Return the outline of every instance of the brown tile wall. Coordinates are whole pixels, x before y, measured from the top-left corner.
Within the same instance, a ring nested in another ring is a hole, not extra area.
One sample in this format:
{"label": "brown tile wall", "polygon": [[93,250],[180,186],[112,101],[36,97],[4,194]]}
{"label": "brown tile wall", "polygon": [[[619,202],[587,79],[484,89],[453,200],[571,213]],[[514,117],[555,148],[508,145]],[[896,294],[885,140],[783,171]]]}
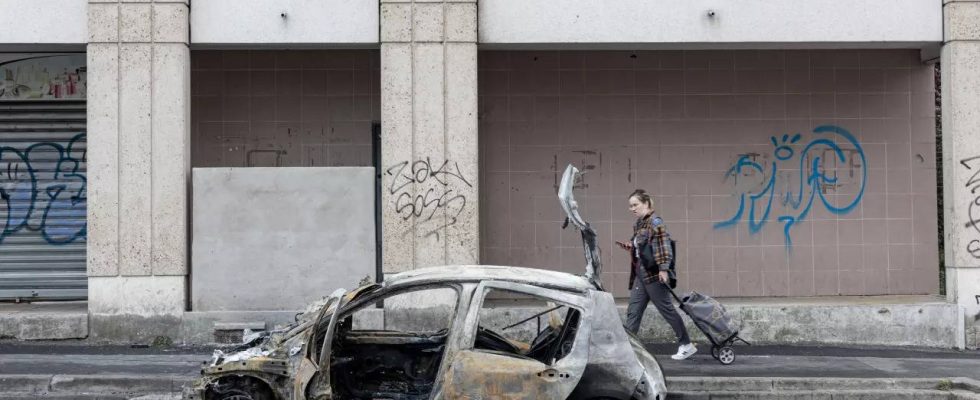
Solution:
{"label": "brown tile wall", "polygon": [[[680,285],[718,296],[797,296],[937,293],[938,289],[937,211],[933,67],[919,64],[917,50],[850,50],[846,51],[652,51],[648,52],[562,51],[484,51],[479,54],[481,213],[482,263],[532,266],[580,273],[584,264],[578,232],[559,229],[563,218],[556,197],[556,185],[564,166],[571,162],[587,171],[578,194],[586,218],[598,229],[605,259],[604,282],[619,296],[627,295],[628,256],[612,244],[629,238],[633,219],[627,211],[627,195],[636,187],[653,193],[656,207],[678,242]],[[747,221],[748,207],[738,224],[723,229],[714,226],[736,214],[739,193],[757,193],[777,166],[776,192],[800,194],[801,154],[805,154],[802,171],[809,177],[812,161],[819,158],[818,172],[838,179],[818,186],[829,203],[841,207],[856,199],[865,170],[864,195],[851,212],[832,214],[817,197],[809,213],[791,228],[792,245],[787,245],[779,215],[799,215],[803,209],[783,204],[781,194],[774,195],[770,216],[757,232],[751,233]],[[867,160],[862,164],[854,146],[837,139],[846,159],[837,162],[824,145],[803,153],[803,146],[829,134],[814,134],[813,128],[830,123],[854,134]],[[790,160],[777,160],[773,141],[801,133]],[[743,154],[753,158],[767,172],[726,174]]]}
{"label": "brown tile wall", "polygon": [[192,128],[192,166],[197,167],[291,166],[372,166],[371,122],[380,120],[380,63],[378,50],[331,50],[233,51],[199,50],[191,54]]}

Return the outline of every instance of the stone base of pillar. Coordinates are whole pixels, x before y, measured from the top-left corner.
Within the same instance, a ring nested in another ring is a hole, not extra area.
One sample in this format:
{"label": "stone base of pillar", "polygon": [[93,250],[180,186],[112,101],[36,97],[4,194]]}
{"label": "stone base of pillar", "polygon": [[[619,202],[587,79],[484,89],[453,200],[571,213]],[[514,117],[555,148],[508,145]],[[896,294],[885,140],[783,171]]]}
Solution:
{"label": "stone base of pillar", "polygon": [[963,326],[962,330],[964,338],[962,347],[970,349],[980,349],[980,268],[965,268],[947,267],[946,275],[947,279],[947,296],[950,302],[957,302],[963,312]]}
{"label": "stone base of pillar", "polygon": [[134,344],[155,344],[167,346],[173,343],[182,343],[181,332],[182,317],[178,315],[162,315],[148,316],[129,314],[97,314],[91,313],[89,317],[89,341],[96,343]]}
{"label": "stone base of pillar", "polygon": [[181,322],[186,302],[186,281],[184,276],[151,276],[129,277],[119,276],[115,277],[89,277],[89,340],[125,343],[148,343],[159,337],[165,337],[175,341],[179,338]]}

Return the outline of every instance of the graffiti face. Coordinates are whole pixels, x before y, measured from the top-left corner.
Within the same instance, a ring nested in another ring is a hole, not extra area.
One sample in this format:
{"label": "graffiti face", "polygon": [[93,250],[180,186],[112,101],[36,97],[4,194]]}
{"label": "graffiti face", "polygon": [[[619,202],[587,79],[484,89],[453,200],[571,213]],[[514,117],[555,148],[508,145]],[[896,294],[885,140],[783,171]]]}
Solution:
{"label": "graffiti face", "polygon": [[781,143],[777,143],[776,137],[774,136],[770,138],[775,147],[774,156],[779,160],[788,160],[793,157],[794,153],[793,148],[789,146],[796,143],[801,139],[801,134],[796,134],[790,140],[788,135],[783,135],[782,138]]}
{"label": "graffiti face", "polygon": [[0,147],[0,229],[0,245],[9,236],[21,231],[38,232],[49,244],[67,244],[86,236],[86,177],[81,171],[85,158],[85,134],[79,134],[72,138],[65,146],[52,142],[35,143],[22,149],[6,146]]}
{"label": "graffiti face", "polygon": [[[795,224],[805,219],[815,206],[822,207],[834,214],[846,214],[855,209],[862,199],[867,178],[866,159],[862,147],[851,133],[837,126],[826,125],[817,127],[812,131],[816,136],[797,153],[793,147],[801,138],[800,133],[790,137],[784,134],[779,141],[775,136],[770,138],[774,146],[772,162],[767,165],[757,162],[757,158],[743,154],[726,173],[726,178],[733,177],[736,181],[738,208],[731,218],[715,224],[715,229],[735,226],[745,217],[750,234],[754,234],[763,228],[773,213],[774,198],[779,198],[777,204],[783,209],[774,217],[782,223],[786,247],[792,246],[792,229]],[[827,188],[835,188],[840,186],[836,168],[828,168],[828,164],[833,166],[844,165],[852,170],[850,174],[858,188],[848,199],[833,201],[826,196]],[[764,177],[761,183],[748,188],[738,185],[738,178],[758,175]]]}

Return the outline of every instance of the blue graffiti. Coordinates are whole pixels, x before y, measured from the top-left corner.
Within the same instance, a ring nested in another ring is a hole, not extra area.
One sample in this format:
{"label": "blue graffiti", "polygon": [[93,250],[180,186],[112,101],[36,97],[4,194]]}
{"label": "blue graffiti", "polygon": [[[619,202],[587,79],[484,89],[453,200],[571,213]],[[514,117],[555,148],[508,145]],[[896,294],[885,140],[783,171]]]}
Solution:
{"label": "blue graffiti", "polygon": [[42,238],[51,244],[66,244],[86,237],[86,177],[83,170],[86,156],[85,143],[86,135],[82,133],[71,138],[66,146],[53,142],[34,143],[21,150],[10,146],[0,146],[0,230],[0,245],[9,236],[22,231],[38,232]]}
{"label": "blue graffiti", "polygon": [[[866,157],[862,148],[854,136],[843,128],[831,125],[823,125],[815,128],[812,133],[822,136],[811,140],[798,154],[794,148],[802,135],[783,135],[779,140],[774,136],[771,141],[775,148],[773,152],[774,160],[770,163],[768,171],[765,166],[756,161],[758,154],[742,155],[726,173],[726,177],[754,176],[758,174],[764,178],[762,184],[747,190],[740,190],[738,196],[738,209],[732,217],[714,225],[715,229],[735,226],[745,216],[748,205],[747,225],[750,235],[759,232],[769,220],[773,210],[773,202],[777,195],[778,177],[788,175],[784,172],[798,172],[799,186],[782,184],[788,189],[778,194],[779,204],[785,212],[775,218],[782,224],[786,247],[792,246],[791,229],[808,216],[812,209],[816,199],[830,212],[838,215],[849,213],[857,207],[863,196],[867,179]],[[840,186],[836,168],[831,174],[823,166],[825,161],[835,161],[839,163],[847,163],[850,167],[859,169],[858,190],[847,204],[836,205],[826,197],[826,188]],[[799,158],[799,171],[780,171],[779,166],[789,164],[797,154]],[[846,149],[842,148],[834,138],[834,134],[850,146]],[[831,158],[825,157],[829,151]]]}

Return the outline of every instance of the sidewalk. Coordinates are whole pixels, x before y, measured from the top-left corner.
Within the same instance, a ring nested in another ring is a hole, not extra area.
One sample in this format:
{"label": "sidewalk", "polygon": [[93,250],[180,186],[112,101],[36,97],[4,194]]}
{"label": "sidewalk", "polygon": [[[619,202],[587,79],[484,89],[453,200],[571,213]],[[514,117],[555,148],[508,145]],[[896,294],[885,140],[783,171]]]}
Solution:
{"label": "sidewalk", "polygon": [[960,377],[980,379],[980,352],[913,348],[864,348],[781,346],[735,346],[736,360],[732,365],[722,365],[710,356],[710,345],[699,343],[699,352],[686,361],[674,361],[668,356],[677,351],[674,345],[647,345],[660,362],[666,376],[743,377],[884,378],[941,378]]}

